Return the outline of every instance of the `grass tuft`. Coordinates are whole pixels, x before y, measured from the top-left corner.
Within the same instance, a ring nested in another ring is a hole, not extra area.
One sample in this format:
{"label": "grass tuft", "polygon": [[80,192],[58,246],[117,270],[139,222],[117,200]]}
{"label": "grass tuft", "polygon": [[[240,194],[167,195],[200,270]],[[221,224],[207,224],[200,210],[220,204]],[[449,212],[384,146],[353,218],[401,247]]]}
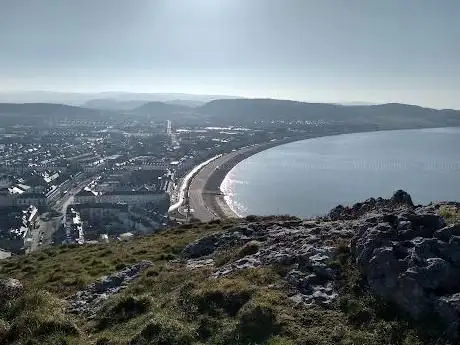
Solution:
{"label": "grass tuft", "polygon": [[104,329],[113,325],[125,322],[148,312],[152,304],[152,299],[147,296],[124,296],[118,297],[113,300],[100,311],[98,318],[98,323],[97,327],[100,329]]}
{"label": "grass tuft", "polygon": [[441,206],[439,212],[441,216],[445,219],[447,223],[452,224],[456,223],[460,223],[460,210],[452,206]]}

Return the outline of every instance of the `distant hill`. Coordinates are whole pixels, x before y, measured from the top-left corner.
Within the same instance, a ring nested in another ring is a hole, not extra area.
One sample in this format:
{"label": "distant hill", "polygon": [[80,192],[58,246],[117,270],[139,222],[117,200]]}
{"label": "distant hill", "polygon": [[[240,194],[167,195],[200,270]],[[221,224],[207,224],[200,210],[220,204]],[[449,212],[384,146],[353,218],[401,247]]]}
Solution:
{"label": "distant hill", "polygon": [[198,107],[203,105],[207,103],[209,101],[195,100],[189,100],[175,99],[177,100],[172,100],[164,101],[164,103],[180,105],[190,107]]}
{"label": "distant hill", "polygon": [[[0,102],[11,103],[57,103],[71,105],[86,106],[87,102],[95,100],[99,102],[99,100],[110,100],[109,103],[116,102],[126,102],[137,101],[148,102],[155,101],[176,103],[181,101],[183,105],[199,105],[217,99],[234,99],[239,97],[234,96],[220,95],[200,95],[180,93],[139,93],[116,91],[93,93],[54,92],[52,91],[21,91],[17,92],[0,92]],[[104,106],[104,109],[116,109],[112,106]],[[97,107],[89,106],[92,108],[101,108],[98,106],[105,103],[99,103]],[[189,104],[184,103],[189,101]]]}
{"label": "distant hill", "polygon": [[136,100],[120,101],[113,99],[106,98],[108,99],[93,99],[88,101],[84,103],[84,106],[91,109],[109,110],[118,111],[130,111],[135,109],[150,101],[144,100]]}
{"label": "distant hill", "polygon": [[23,115],[27,116],[42,115],[54,115],[56,114],[62,116],[90,116],[101,115],[101,111],[75,106],[71,106],[62,104],[44,103],[0,103],[0,116],[15,115]]}
{"label": "distant hill", "polygon": [[197,109],[200,114],[207,119],[219,120],[227,122],[281,121],[279,120],[292,121],[325,121],[342,122],[352,124],[375,124],[390,128],[406,128],[452,126],[460,126],[460,111],[454,110],[439,110],[410,105],[394,103],[378,105],[345,105],[317,103],[308,103],[292,101],[268,99],[237,99],[233,100],[218,100],[212,101]]}
{"label": "distant hill", "polygon": [[[96,109],[52,103],[0,103],[0,118],[3,124],[8,118],[8,123],[23,122],[27,120],[47,118],[53,116],[68,118],[91,119],[98,117],[108,117],[128,113],[133,116],[144,116],[161,121],[170,119],[181,120],[191,119],[196,122],[220,123],[224,124],[247,123],[274,121],[321,121],[352,126],[371,126],[377,129],[399,129],[453,126],[460,126],[460,110],[439,110],[410,105],[394,103],[378,105],[345,105],[317,103],[308,103],[282,100],[266,99],[224,99],[212,101],[200,106],[191,107],[186,105],[155,101],[142,103],[146,101],[116,101],[107,102],[102,99],[92,101],[89,105],[93,105]],[[124,110],[113,110],[118,107],[133,108]],[[105,106],[104,110],[98,109]]]}
{"label": "distant hill", "polygon": [[[83,106],[88,108],[95,109],[117,111],[131,111],[153,101],[149,100],[128,100],[124,101],[108,98],[105,99],[93,99],[86,102]],[[188,107],[196,107],[204,105],[206,101],[197,100],[177,99],[172,100],[168,100],[160,101],[164,104],[178,105]],[[155,101],[152,103],[160,103],[159,101]]]}
{"label": "distant hill", "polygon": [[165,120],[172,119],[180,117],[180,118],[190,116],[193,114],[194,110],[193,108],[187,106],[175,104],[171,104],[163,102],[148,102],[133,110],[133,112],[137,114],[146,115],[158,120]]}
{"label": "distant hill", "polygon": [[10,103],[0,103],[0,125],[27,124],[34,124],[48,119],[52,117],[74,119],[93,119],[110,114],[109,112],[68,105],[48,103],[26,103],[22,104]]}

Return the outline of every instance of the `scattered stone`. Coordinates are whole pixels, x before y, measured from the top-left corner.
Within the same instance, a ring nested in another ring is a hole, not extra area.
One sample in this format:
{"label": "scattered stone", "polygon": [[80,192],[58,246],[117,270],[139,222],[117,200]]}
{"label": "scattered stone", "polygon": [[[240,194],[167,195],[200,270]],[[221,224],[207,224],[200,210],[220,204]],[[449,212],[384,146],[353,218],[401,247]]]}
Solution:
{"label": "scattered stone", "polygon": [[201,268],[206,267],[210,267],[214,266],[214,261],[211,257],[210,259],[196,260],[191,259],[187,261],[186,266],[187,269],[192,270]]}
{"label": "scattered stone", "polygon": [[245,233],[247,229],[241,228],[237,228],[232,231],[222,233],[214,234],[209,235],[189,244],[183,249],[182,256],[189,259],[198,258],[212,254],[213,254],[216,249],[223,249],[232,247],[242,245],[249,241],[251,239]]}
{"label": "scattered stone", "polygon": [[0,282],[0,303],[4,301],[14,299],[19,297],[23,294],[24,290],[22,283],[19,280],[11,278],[7,278],[5,279],[1,279]]}
{"label": "scattered stone", "polygon": [[453,224],[445,227],[436,231],[435,230],[434,237],[435,237],[443,241],[449,241],[452,236],[460,236],[460,224]]}
{"label": "scattered stone", "polygon": [[[334,281],[336,277],[336,271],[331,264],[335,259],[335,247],[328,245],[328,241],[339,234],[349,238],[353,235],[353,231],[346,227],[331,228],[327,223],[320,225],[315,222],[305,222],[298,220],[294,220],[259,223],[254,222],[236,227],[227,232],[208,235],[192,243],[183,250],[182,257],[187,260],[187,267],[192,268],[206,266],[212,262],[212,256],[219,251],[233,248],[240,247],[234,260],[215,270],[211,277],[216,278],[226,276],[236,271],[272,265],[285,266],[294,270],[284,278],[293,286],[297,288],[302,300],[305,304],[312,304],[329,305],[336,299],[337,293]],[[310,287],[306,282],[313,282],[312,277],[315,277],[314,282]]]}
{"label": "scattered stone", "polygon": [[99,309],[105,300],[124,289],[144,271],[152,265],[152,262],[144,260],[104,277],[97,281],[90,284],[84,289],[79,291],[69,298],[68,297],[69,304],[70,302],[69,312],[77,314],[85,314],[89,317],[92,317]]}
{"label": "scattered stone", "polygon": [[215,254],[230,248],[239,249],[231,262],[215,269],[211,277],[218,278],[240,270],[268,266],[276,267],[287,284],[293,289],[290,299],[297,303],[329,306],[337,299],[339,288],[340,264],[337,260],[337,244],[344,243],[349,248],[358,268],[366,279],[371,290],[376,294],[393,303],[417,320],[428,313],[437,312],[456,332],[460,326],[460,224],[448,225],[438,212],[444,204],[460,209],[460,203],[433,203],[426,206],[414,205],[408,193],[398,189],[390,199],[372,198],[349,207],[337,206],[324,217],[307,220],[269,220],[257,219],[224,232],[206,236],[188,245],[181,254],[189,267],[210,266]]}

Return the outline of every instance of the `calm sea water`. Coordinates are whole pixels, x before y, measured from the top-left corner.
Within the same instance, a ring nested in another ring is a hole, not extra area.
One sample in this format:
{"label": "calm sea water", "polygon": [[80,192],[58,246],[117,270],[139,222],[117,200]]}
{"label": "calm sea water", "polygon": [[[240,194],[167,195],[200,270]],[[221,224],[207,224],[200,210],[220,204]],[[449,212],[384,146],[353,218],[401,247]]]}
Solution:
{"label": "calm sea water", "polygon": [[244,216],[250,214],[264,215],[275,214],[289,214],[304,217],[324,214],[337,205],[342,204],[346,205],[372,197],[390,197],[395,190],[403,189],[409,192],[416,203],[427,203],[433,200],[460,200],[460,128],[444,128],[438,129],[389,131],[341,135],[305,140],[284,145],[261,152],[243,161],[231,170],[222,184],[221,188],[230,207],[239,215]]}

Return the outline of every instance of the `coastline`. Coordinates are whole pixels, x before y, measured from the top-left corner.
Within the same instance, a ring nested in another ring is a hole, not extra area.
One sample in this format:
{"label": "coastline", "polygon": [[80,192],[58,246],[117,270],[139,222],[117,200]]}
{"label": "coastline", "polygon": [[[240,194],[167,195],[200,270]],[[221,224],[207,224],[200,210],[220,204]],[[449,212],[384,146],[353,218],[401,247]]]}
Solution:
{"label": "coastline", "polygon": [[242,148],[223,155],[202,168],[191,180],[189,188],[190,204],[194,212],[193,217],[205,222],[218,219],[240,218],[230,207],[225,200],[225,196],[221,190],[220,187],[227,174],[240,162],[258,153],[274,147],[297,141],[332,135],[334,135],[330,133],[322,135],[311,135],[293,138],[278,140]]}
{"label": "coastline", "polygon": [[311,133],[303,135],[244,147],[232,152],[223,154],[218,158],[208,164],[203,166],[190,180],[188,185],[190,205],[193,210],[193,217],[201,221],[206,222],[219,219],[238,218],[243,218],[232,210],[225,200],[225,195],[220,188],[221,185],[227,175],[237,164],[253,155],[268,149],[293,142],[323,137],[359,133],[387,131],[434,129],[430,128],[388,129],[374,129],[355,131],[344,131],[324,133]]}

